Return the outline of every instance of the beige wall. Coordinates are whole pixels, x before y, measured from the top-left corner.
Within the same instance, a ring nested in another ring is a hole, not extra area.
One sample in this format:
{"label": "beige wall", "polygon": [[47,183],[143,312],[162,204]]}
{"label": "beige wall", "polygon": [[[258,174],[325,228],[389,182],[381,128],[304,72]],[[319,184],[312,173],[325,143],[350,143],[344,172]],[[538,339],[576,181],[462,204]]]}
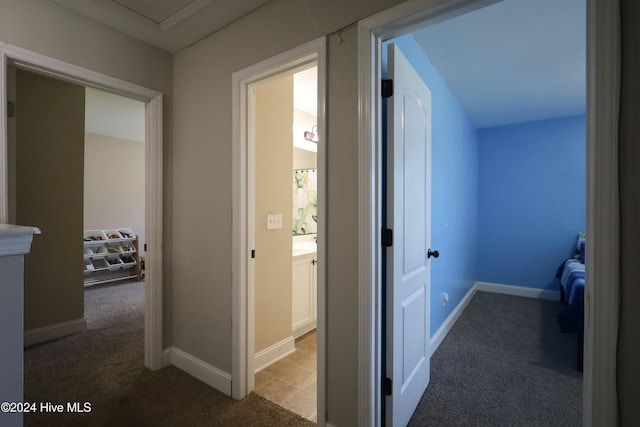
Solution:
{"label": "beige wall", "polygon": [[[291,132],[293,124],[293,76],[289,75],[257,86],[255,94],[256,166],[256,211],[255,312],[255,351],[258,352],[291,336],[292,328],[292,198],[291,188],[293,155]],[[267,230],[266,214],[283,214],[283,228],[278,230]]]}
{"label": "beige wall", "polygon": [[337,37],[330,37],[328,63],[333,65],[329,67],[327,79],[329,89],[327,113],[328,130],[327,135],[327,183],[328,193],[326,250],[327,254],[327,318],[328,340],[327,369],[327,406],[329,410],[328,421],[338,426],[357,425],[358,389],[358,189],[358,139],[357,126],[358,122],[357,85],[357,27],[349,27],[342,35],[342,43],[338,42]]}
{"label": "beige wall", "polygon": [[310,151],[298,148],[293,148],[293,169],[317,169],[317,153]]}
{"label": "beige wall", "polygon": [[145,185],[144,176],[145,146],[143,142],[128,140],[90,133],[85,133],[84,170],[84,229],[98,229],[131,228],[140,238],[140,252],[144,255],[143,246],[145,239]]}
{"label": "beige wall", "polygon": [[[173,283],[174,345],[230,374],[232,365],[232,281],[231,274],[232,220],[232,142],[231,79],[232,73],[345,26],[401,2],[393,0],[372,0],[307,2],[310,14],[303,3],[295,0],[276,0],[175,55],[174,69],[175,85],[173,168],[173,233]],[[357,28],[353,25],[341,32],[341,39],[334,33],[328,39],[328,136],[327,140],[328,194],[327,237],[328,361],[327,396],[328,421],[337,426],[358,425],[358,326],[357,322],[358,239],[357,64]],[[203,339],[202,329],[207,330],[208,339]]]}
{"label": "beige wall", "polygon": [[[16,221],[16,173],[15,169],[16,157],[16,117],[8,114],[7,121],[7,167],[8,201],[8,222],[14,224]],[[15,106],[16,102],[16,67],[8,65],[7,68],[7,101]]]}
{"label": "beige wall", "polygon": [[39,53],[77,65],[170,94],[171,90],[171,71],[172,55],[94,21],[62,7],[49,0],[0,0],[0,41]]}
{"label": "beige wall", "polygon": [[165,296],[163,317],[164,331],[164,348],[171,345],[171,302],[172,290],[171,286],[172,209],[172,122],[173,55],[158,49],[147,45],[97,22],[74,13],[48,0],[0,0],[0,41],[45,55],[162,92],[164,96],[164,118],[165,186],[164,203],[165,207],[164,248],[165,271],[163,292]]}
{"label": "beige wall", "polygon": [[24,296],[25,300],[24,327],[26,331],[42,327],[84,318],[83,276],[81,263],[83,250],[82,237],[83,157],[84,135],[84,88],[18,69],[16,77],[16,184],[16,218],[19,223],[38,227],[43,233],[33,241],[31,252],[25,259]]}

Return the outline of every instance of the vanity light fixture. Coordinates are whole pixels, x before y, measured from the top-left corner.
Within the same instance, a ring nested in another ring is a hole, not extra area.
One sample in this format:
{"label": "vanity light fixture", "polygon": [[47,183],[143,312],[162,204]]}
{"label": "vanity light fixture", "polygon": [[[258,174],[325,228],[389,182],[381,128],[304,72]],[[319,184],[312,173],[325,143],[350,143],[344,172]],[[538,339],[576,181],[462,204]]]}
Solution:
{"label": "vanity light fixture", "polygon": [[317,125],[313,125],[311,131],[305,131],[304,134],[304,138],[308,141],[310,141],[316,143],[318,142]]}

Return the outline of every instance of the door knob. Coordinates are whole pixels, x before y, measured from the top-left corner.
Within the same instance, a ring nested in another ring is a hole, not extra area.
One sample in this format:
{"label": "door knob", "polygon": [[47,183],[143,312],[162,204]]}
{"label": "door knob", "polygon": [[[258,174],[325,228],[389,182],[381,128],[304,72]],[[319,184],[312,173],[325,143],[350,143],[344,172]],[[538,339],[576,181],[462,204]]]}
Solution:
{"label": "door knob", "polygon": [[428,249],[427,256],[428,258],[435,257],[433,258],[438,258],[440,254],[439,255],[439,251],[433,251],[430,249]]}

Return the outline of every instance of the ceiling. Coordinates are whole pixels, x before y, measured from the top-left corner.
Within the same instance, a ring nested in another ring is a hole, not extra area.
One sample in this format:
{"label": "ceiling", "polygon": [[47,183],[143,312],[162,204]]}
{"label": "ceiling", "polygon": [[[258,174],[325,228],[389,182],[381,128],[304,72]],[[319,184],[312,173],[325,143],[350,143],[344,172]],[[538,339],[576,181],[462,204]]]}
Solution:
{"label": "ceiling", "polygon": [[[586,110],[586,11],[585,0],[504,0],[478,10],[427,27],[412,34],[423,49],[476,126],[480,128],[581,114]],[[51,0],[63,6],[169,52],[177,52],[261,6],[270,0]]]}
{"label": "ceiling", "polygon": [[134,37],[140,40],[169,52],[174,53],[194,43],[265,4],[271,0],[109,0],[50,0],[65,7]]}
{"label": "ceiling", "polygon": [[479,10],[415,31],[413,35],[476,126],[480,128],[584,114],[586,109],[586,0],[505,0]]}

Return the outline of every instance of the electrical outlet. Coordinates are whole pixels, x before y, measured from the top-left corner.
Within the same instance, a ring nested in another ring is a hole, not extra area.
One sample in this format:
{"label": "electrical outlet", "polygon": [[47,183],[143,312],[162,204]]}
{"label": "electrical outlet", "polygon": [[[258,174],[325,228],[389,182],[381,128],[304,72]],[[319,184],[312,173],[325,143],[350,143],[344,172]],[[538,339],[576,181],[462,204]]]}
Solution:
{"label": "electrical outlet", "polygon": [[267,230],[273,230],[282,229],[283,225],[282,224],[282,214],[268,214],[267,217]]}
{"label": "electrical outlet", "polygon": [[449,296],[447,292],[443,292],[442,295],[442,304],[444,307],[447,303],[449,299]]}

